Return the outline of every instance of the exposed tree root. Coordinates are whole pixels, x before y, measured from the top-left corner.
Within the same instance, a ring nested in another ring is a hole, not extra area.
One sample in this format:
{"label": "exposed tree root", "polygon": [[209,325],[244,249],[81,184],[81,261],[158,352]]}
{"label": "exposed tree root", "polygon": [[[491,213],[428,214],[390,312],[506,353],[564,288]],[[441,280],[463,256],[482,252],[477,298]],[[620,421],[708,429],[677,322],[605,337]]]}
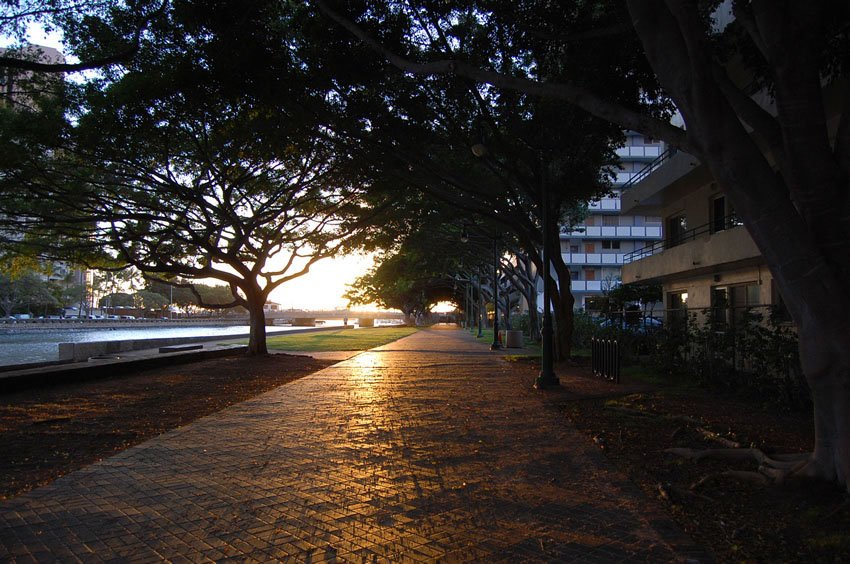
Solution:
{"label": "exposed tree root", "polygon": [[656,489],[660,498],[670,503],[680,503],[689,502],[698,499],[710,503],[714,503],[713,499],[700,493],[678,487],[668,483],[657,483]]}
{"label": "exposed tree root", "polygon": [[697,431],[707,439],[718,443],[728,448],[740,448],[741,446],[739,442],[733,441],[722,436],[714,432],[709,430],[702,427],[697,427]]}
{"label": "exposed tree root", "polygon": [[752,460],[759,464],[758,471],[727,471],[705,477],[692,485],[691,489],[701,486],[706,482],[718,478],[728,478],[763,485],[769,482],[780,484],[787,478],[804,468],[811,454],[807,453],[786,454],[769,457],[763,451],[753,448],[742,448],[710,449],[702,450],[687,448],[669,448],[665,452],[693,460],[697,462],[704,459],[727,460]]}
{"label": "exposed tree root", "polygon": [[832,519],[836,515],[841,512],[850,507],[850,499],[845,499],[844,501],[826,514],[822,519],[826,520]]}
{"label": "exposed tree root", "polygon": [[605,405],[604,409],[621,413],[632,416],[641,417],[657,417],[657,415],[652,413],[630,408],[623,407],[619,406],[615,406]]}
{"label": "exposed tree root", "polygon": [[[606,409],[634,417],[662,419],[685,424],[676,428],[671,435],[672,440],[684,432],[685,426],[690,426],[705,439],[719,444],[726,448],[703,449],[681,448],[666,448],[665,452],[699,462],[704,459],[752,461],[758,464],[758,471],[731,470],[705,476],[691,486],[690,492],[713,480],[734,480],[763,486],[770,483],[781,484],[790,476],[805,472],[806,464],[810,461],[811,453],[802,453],[780,454],[769,456],[759,449],[753,448],[741,448],[741,444],[703,427],[704,423],[692,417],[686,416],[659,414],[622,406],[608,405]],[[658,488],[660,497],[669,499],[669,488],[659,484]],[[680,498],[687,493],[677,492]]]}
{"label": "exposed tree root", "polygon": [[[727,448],[739,448],[741,444],[726,438],[717,433],[703,427],[704,423],[690,416],[658,414],[621,406],[605,406],[606,409],[631,416],[647,418],[658,418],[674,422],[683,423],[687,425],[695,427],[696,431],[708,440],[715,442]],[[676,436],[684,431],[684,427],[680,426],[675,429],[671,438],[675,438]]]}
{"label": "exposed tree root", "polygon": [[606,405],[603,409],[638,417],[659,418],[671,421],[676,421],[692,425],[702,425],[702,422],[692,417],[687,416],[675,415],[661,414],[620,406]]}
{"label": "exposed tree root", "polygon": [[764,486],[768,485],[769,481],[767,477],[759,472],[730,470],[705,476],[690,486],[689,490],[693,491],[712,481],[719,480],[731,479],[760,486]]}

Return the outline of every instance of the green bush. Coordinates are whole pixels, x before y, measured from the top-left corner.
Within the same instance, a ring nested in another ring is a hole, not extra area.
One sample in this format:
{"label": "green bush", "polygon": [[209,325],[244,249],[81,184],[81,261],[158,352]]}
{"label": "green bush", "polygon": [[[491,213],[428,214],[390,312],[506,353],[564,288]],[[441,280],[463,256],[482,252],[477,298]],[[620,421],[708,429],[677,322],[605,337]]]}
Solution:
{"label": "green bush", "polygon": [[766,316],[748,311],[732,325],[708,312],[705,323],[699,323],[694,315],[678,323],[670,323],[661,331],[655,335],[656,341],[652,357],[655,368],[671,377],[687,378],[711,389],[740,392],[756,397],[767,403],[778,404],[803,409],[811,404],[810,394],[801,369],[796,332],[787,325],[779,322],[773,315]]}
{"label": "green bush", "polygon": [[577,349],[589,349],[591,345],[591,339],[599,334],[600,330],[598,323],[591,315],[584,311],[577,311],[574,316],[574,328],[572,336],[572,346]]}

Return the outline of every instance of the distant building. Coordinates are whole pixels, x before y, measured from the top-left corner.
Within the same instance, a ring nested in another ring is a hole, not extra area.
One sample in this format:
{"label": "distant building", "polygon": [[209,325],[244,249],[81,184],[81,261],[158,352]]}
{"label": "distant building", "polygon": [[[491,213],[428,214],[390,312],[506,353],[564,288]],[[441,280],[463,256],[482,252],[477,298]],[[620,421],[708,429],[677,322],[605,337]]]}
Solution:
{"label": "distant building", "polygon": [[271,301],[267,301],[263,307],[263,311],[267,313],[270,312],[277,312],[282,311],[281,304]]}
{"label": "distant building", "polygon": [[[34,97],[38,94],[50,93],[50,87],[63,78],[61,73],[45,74],[0,67],[0,107],[35,110]],[[54,261],[52,262],[42,262],[38,274],[44,281],[76,283],[86,284],[87,272],[71,268],[66,262]],[[22,48],[14,49],[0,48],[0,55],[8,56],[54,64],[60,64],[65,62],[64,56],[57,50],[48,46],[29,45]],[[12,241],[22,239],[22,234],[5,232],[0,235]]]}
{"label": "distant building", "polygon": [[616,150],[620,161],[611,195],[589,204],[590,213],[584,222],[576,226],[572,231],[561,235],[560,244],[563,259],[570,269],[572,292],[575,298],[575,309],[596,309],[594,299],[604,295],[620,283],[625,256],[633,251],[662,240],[662,224],[656,210],[641,210],[624,214],[621,199],[623,189],[645,175],[666,153],[664,144],[633,131],[626,131],[626,145]]}
{"label": "distant building", "polygon": [[[39,94],[48,93],[51,86],[63,77],[61,73],[37,73],[17,69],[0,67],[0,106],[9,106],[23,108],[34,109],[34,97]],[[64,56],[57,50],[50,47],[34,45],[29,45],[24,47],[14,49],[0,48],[0,55],[53,64],[60,64],[65,62]]]}

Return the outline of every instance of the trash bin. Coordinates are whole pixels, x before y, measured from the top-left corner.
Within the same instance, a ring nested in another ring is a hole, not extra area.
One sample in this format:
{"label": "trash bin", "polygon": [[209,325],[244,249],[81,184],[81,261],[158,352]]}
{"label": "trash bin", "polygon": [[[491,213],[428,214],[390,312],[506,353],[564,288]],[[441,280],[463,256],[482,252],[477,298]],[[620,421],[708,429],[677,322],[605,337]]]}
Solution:
{"label": "trash bin", "polygon": [[503,343],[506,348],[522,348],[524,345],[523,332],[519,330],[509,330],[505,332],[505,337]]}

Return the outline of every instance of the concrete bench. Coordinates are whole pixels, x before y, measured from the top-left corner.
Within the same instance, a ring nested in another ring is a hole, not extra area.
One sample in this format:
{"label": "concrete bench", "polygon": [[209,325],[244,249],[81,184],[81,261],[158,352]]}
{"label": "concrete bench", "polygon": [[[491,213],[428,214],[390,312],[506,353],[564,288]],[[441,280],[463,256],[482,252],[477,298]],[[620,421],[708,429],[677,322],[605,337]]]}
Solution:
{"label": "concrete bench", "polygon": [[159,353],[164,353],[181,352],[194,350],[198,350],[203,348],[203,344],[184,344],[182,345],[177,345],[163,346],[158,349]]}

